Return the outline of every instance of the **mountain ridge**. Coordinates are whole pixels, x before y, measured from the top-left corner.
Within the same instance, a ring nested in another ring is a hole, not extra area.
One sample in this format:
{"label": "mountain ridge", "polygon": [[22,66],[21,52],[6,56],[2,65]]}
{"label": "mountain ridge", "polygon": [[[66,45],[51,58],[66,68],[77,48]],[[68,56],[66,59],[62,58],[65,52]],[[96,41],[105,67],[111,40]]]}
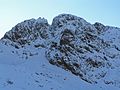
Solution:
{"label": "mountain ridge", "polygon": [[[93,84],[98,84],[102,83],[115,86],[120,88],[120,81],[118,78],[120,73],[119,72],[119,68],[120,61],[119,63],[120,55],[120,39],[119,41],[120,35],[120,28],[114,27],[106,26],[98,22],[94,23],[96,24],[91,24],[82,18],[69,14],[60,14],[54,18],[52,23],[53,24],[49,25],[46,19],[42,18],[26,20],[18,24],[5,34],[3,38],[0,40],[1,46],[4,45],[8,47],[12,47],[13,49],[7,51],[18,56],[22,60],[28,60],[33,57],[36,56],[41,56],[42,53],[38,52],[42,49],[44,49],[44,53],[46,58],[49,62],[51,64],[62,68],[68,71],[69,71],[80,78],[84,81]],[[0,53],[4,52],[5,51],[0,48]],[[0,56],[0,60],[4,58]],[[117,75],[115,74],[118,73]]]}

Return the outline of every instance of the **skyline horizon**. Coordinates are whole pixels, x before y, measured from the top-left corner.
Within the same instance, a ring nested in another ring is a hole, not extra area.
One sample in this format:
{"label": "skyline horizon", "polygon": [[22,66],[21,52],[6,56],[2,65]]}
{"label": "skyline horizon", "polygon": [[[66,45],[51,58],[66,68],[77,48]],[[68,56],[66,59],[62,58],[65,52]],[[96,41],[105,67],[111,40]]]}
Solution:
{"label": "skyline horizon", "polygon": [[9,0],[0,0],[0,11],[1,15],[0,20],[0,38],[2,38],[6,32],[10,30],[17,24],[25,20],[27,20],[33,18],[38,19],[36,18],[43,17],[48,20],[48,23],[51,24],[54,17],[58,15],[63,13],[70,14],[80,17],[84,19],[88,22],[92,24],[96,23],[94,22],[99,22],[105,25],[111,26],[118,27],[120,28],[120,23],[119,18],[120,14],[119,9],[120,5],[120,1],[118,0],[111,1],[107,0],[94,0],[90,1],[84,0],[75,1],[73,0],[69,1],[61,0],[60,1],[56,0],[48,1],[50,0],[45,0],[41,1],[37,0],[32,1],[24,0],[12,0],[10,3]]}

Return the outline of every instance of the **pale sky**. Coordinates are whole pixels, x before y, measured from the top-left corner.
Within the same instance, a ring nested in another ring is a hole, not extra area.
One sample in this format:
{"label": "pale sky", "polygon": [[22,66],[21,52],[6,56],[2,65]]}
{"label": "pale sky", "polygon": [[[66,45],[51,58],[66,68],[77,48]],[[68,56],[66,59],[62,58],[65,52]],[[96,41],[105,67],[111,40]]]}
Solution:
{"label": "pale sky", "polygon": [[120,0],[0,0],[0,39],[4,34],[4,33],[8,31],[18,23],[27,19],[42,17],[46,18],[50,24],[51,24],[53,17],[57,16],[58,14],[65,13],[76,15],[83,18],[89,22],[91,23],[100,22],[106,25],[110,25],[120,27]]}

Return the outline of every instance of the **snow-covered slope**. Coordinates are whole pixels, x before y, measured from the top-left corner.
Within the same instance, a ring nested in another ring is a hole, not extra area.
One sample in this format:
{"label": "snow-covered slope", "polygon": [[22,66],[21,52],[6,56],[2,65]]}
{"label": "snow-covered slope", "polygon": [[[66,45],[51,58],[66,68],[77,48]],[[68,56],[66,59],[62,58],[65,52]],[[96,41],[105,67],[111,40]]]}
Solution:
{"label": "snow-covered slope", "polygon": [[120,29],[115,27],[105,26],[100,23],[90,24],[85,20],[79,17],[73,15],[67,14],[62,14],[57,16],[53,19],[52,25],[49,25],[46,19],[42,18],[34,19],[27,20],[18,24],[9,31],[4,36],[0,41],[0,90],[67,90],[65,89],[74,90],[120,90],[120,78],[119,80],[120,72],[119,70],[120,68]]}

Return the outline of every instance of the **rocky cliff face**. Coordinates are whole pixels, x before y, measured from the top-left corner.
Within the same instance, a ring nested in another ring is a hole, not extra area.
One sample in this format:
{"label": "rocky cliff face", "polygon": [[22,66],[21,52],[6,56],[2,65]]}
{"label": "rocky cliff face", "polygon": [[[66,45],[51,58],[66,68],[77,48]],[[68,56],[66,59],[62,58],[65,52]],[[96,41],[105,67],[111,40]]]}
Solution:
{"label": "rocky cliff face", "polygon": [[7,40],[11,41],[11,42],[13,45],[14,46],[17,48],[22,47],[26,44],[31,44],[29,43],[33,42],[39,38],[41,41],[41,39],[45,39],[48,38],[47,33],[46,33],[49,28],[49,25],[46,19],[42,18],[38,18],[37,20],[35,19],[25,20],[25,21],[18,24],[14,27],[10,31],[6,33],[2,39],[3,40]]}
{"label": "rocky cliff face", "polygon": [[35,49],[40,47],[45,48],[46,52],[46,54],[45,52],[46,57],[50,63],[57,66],[69,71],[78,76],[83,80],[89,83],[100,83],[101,81],[105,83],[106,84],[112,84],[116,86],[120,86],[120,79],[118,79],[119,75],[120,63],[120,28],[105,26],[103,24],[96,22],[95,24],[91,24],[89,23],[85,20],[79,17],[73,15],[67,14],[62,14],[58,16],[56,16],[53,20],[52,25],[49,25],[46,19],[38,18],[40,19],[34,20],[36,19],[27,20],[23,22],[18,24],[14,27],[8,32],[7,32],[1,40],[1,42],[7,45],[11,45],[16,48],[19,49],[26,47],[28,45],[33,45]]}

